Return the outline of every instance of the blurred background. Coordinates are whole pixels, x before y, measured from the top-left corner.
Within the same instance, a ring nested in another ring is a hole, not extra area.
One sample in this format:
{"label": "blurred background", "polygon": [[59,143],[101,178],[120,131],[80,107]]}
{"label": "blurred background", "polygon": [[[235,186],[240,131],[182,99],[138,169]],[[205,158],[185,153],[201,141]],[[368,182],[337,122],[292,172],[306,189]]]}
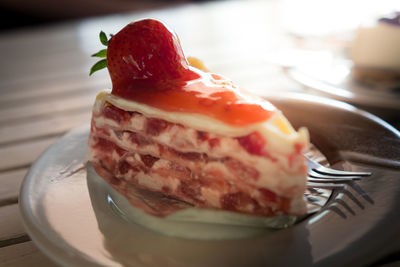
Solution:
{"label": "blurred background", "polygon": [[[4,31],[28,26],[46,24],[72,20],[80,18],[85,18],[98,16],[115,13],[121,13],[137,11],[141,11],[172,6],[178,5],[190,2],[190,0],[63,0],[59,1],[47,0],[0,0],[0,30]],[[194,1],[203,1],[201,0],[191,0]]]}
{"label": "blurred background", "polygon": [[[176,6],[189,3],[198,2],[216,2],[219,0],[63,0],[59,1],[47,0],[0,0],[0,30],[7,30],[32,25],[36,25],[90,17],[100,16],[109,14],[134,12]],[[265,2],[283,2],[288,11],[287,14],[293,22],[303,24],[307,23],[307,26],[312,29],[320,23],[326,20],[334,19],[337,30],[341,30],[345,24],[359,22],[360,18],[365,17],[370,14],[395,10],[400,8],[400,1],[394,0],[348,0],[350,1],[340,0],[336,1],[326,0],[319,1],[313,0],[287,0],[281,1],[265,0]],[[332,14],[337,16],[339,10],[340,17],[332,18]]]}

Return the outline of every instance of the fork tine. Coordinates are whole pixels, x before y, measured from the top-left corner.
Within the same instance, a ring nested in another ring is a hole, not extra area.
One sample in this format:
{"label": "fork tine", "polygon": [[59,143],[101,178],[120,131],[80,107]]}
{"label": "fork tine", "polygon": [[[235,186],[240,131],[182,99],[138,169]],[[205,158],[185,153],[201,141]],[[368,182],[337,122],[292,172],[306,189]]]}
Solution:
{"label": "fork tine", "polygon": [[322,167],[314,168],[312,170],[321,174],[331,175],[342,176],[363,176],[361,177],[370,176],[371,174],[371,172],[360,172],[346,171],[342,171],[324,167],[325,166],[320,166]]}
{"label": "fork tine", "polygon": [[312,171],[317,172],[324,175],[339,176],[369,176],[372,174],[369,172],[359,172],[345,171],[337,170],[326,167],[325,167],[317,162],[307,157],[306,158],[308,162],[308,166],[309,170],[314,170]]}
{"label": "fork tine", "polygon": [[[318,178],[310,177],[310,175],[307,179],[308,182],[323,183],[328,183],[345,182],[350,182],[355,180],[356,179],[350,178],[340,178],[336,177],[330,178]],[[358,179],[360,179],[359,176]]]}
{"label": "fork tine", "polygon": [[307,182],[307,188],[314,188],[329,189],[333,190],[334,189],[345,189],[346,187],[346,185],[344,184],[326,183],[321,183]]}
{"label": "fork tine", "polygon": [[311,178],[324,179],[337,180],[348,181],[355,180],[359,180],[363,177],[359,176],[354,176],[356,175],[348,176],[343,176],[345,175],[339,176],[327,175],[321,174],[312,170],[308,172],[308,176]]}

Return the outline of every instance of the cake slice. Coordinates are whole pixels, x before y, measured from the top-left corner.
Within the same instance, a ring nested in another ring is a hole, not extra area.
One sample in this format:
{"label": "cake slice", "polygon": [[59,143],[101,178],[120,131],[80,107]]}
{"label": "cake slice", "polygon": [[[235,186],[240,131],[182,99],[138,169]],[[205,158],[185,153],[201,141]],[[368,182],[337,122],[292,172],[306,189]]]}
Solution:
{"label": "cake slice", "polygon": [[89,159],[97,173],[136,207],[156,216],[166,216],[178,210],[190,207],[209,209],[219,209],[260,216],[290,215],[300,215],[307,212],[303,196],[306,186],[306,166],[302,150],[309,145],[308,131],[303,127],[296,132],[280,111],[267,101],[248,95],[223,76],[203,71],[190,65],[184,55],[177,37],[159,20],[145,19],[130,24],[108,40],[103,36],[103,43],[107,44],[107,65],[113,85],[112,91],[105,90],[99,93],[94,104],[89,141]]}

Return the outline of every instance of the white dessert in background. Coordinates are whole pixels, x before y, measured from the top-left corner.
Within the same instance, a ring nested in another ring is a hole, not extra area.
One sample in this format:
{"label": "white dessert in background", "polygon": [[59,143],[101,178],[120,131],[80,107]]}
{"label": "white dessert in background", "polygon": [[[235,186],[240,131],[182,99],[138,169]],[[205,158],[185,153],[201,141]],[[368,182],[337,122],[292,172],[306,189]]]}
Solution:
{"label": "white dessert in background", "polygon": [[353,72],[355,78],[376,80],[391,80],[400,78],[400,12],[396,12],[389,16],[380,19],[371,24],[360,26],[357,31],[351,47],[350,56],[354,64],[354,68]]}
{"label": "white dessert in background", "polygon": [[352,49],[352,59],[355,65],[369,67],[388,69],[400,70],[400,27],[379,21],[375,27],[361,27],[358,31]]}

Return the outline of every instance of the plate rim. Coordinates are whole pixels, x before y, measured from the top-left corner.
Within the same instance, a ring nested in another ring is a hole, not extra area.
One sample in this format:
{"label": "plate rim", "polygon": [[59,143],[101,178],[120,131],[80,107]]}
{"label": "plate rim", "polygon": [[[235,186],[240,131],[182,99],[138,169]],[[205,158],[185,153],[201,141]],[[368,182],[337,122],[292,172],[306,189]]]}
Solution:
{"label": "plate rim", "polygon": [[[326,97],[331,97],[337,100],[346,102],[357,105],[361,105],[366,107],[377,108],[392,111],[400,111],[400,104],[395,101],[400,101],[400,94],[394,98],[390,98],[394,94],[387,93],[386,97],[383,95],[371,95],[356,93],[340,85],[332,84],[327,81],[321,80],[309,73],[300,65],[288,66],[281,66],[288,77],[294,81],[308,88],[309,89],[322,94]],[[349,73],[347,77],[352,80],[351,73]],[[355,95],[355,97],[351,97],[348,95]],[[345,62],[349,60],[341,59]]]}

